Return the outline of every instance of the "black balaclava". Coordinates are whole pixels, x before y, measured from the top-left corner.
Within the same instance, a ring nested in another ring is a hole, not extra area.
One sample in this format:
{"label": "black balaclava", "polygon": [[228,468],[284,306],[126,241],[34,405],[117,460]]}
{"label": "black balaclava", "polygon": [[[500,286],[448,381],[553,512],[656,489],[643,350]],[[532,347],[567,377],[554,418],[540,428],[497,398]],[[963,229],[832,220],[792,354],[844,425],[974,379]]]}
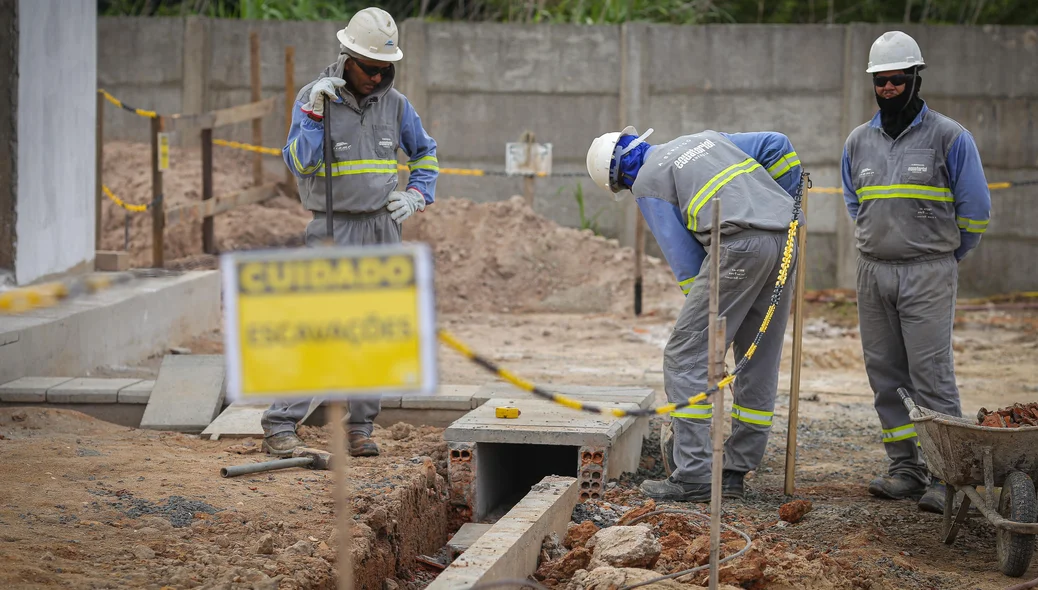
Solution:
{"label": "black balaclava", "polygon": [[923,100],[918,96],[921,83],[917,68],[911,68],[904,73],[914,74],[913,81],[909,82],[902,93],[890,99],[884,98],[877,93],[876,97],[881,116],[881,123],[884,130],[892,139],[897,139],[904,130],[908,128],[923,108]]}

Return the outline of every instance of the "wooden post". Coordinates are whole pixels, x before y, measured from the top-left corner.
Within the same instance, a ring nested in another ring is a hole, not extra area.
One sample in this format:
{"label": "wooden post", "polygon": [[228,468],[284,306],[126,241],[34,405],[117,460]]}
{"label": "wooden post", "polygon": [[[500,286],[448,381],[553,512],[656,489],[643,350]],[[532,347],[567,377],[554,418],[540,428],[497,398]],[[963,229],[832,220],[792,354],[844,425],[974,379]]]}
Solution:
{"label": "wooden post", "polygon": [[[213,198],[213,170],[212,139],[213,131],[211,127],[201,130],[202,176],[202,199],[203,203]],[[207,254],[215,254],[214,227],[214,216],[203,216],[202,228],[203,252]]]}
{"label": "wooden post", "polygon": [[332,430],[332,463],[334,483],[334,496],[336,520],[336,527],[338,532],[337,567],[338,590],[353,590],[352,577],[352,543],[350,506],[346,486],[346,469],[349,455],[347,451],[343,421],[343,406],[345,402],[334,400],[329,403],[330,417],[329,426]]}
{"label": "wooden post", "polygon": [[643,266],[645,243],[644,222],[640,210],[636,206],[635,217],[635,248],[634,291],[634,314],[639,317],[642,312],[643,274]]}
{"label": "wooden post", "polygon": [[[285,49],[285,70],[284,74],[285,84],[285,136],[287,137],[291,129],[292,118],[294,110],[295,95],[297,91],[295,87],[294,75],[295,63],[295,57],[294,46],[287,46]],[[286,165],[285,170],[285,178],[286,190],[291,190],[295,185],[294,177],[290,168]]]}
{"label": "wooden post", "polygon": [[[531,174],[524,177],[523,186],[524,199],[528,206],[533,207],[535,194],[535,177]],[[528,166],[531,164],[533,155],[533,146],[536,140],[534,133],[530,131],[525,131],[520,140],[525,143],[525,160]]]}
{"label": "wooden post", "polygon": [[[250,31],[250,67],[251,101],[256,102],[261,101],[261,69],[259,36],[256,31]],[[263,155],[257,152],[253,154],[253,180],[254,186],[260,186],[263,182]],[[263,146],[262,133],[262,121],[259,117],[252,120],[252,145]]]}
{"label": "wooden post", "polygon": [[152,255],[154,268],[164,268],[164,230],[165,222],[162,173],[159,169],[159,134],[163,129],[163,121],[161,117],[153,117],[151,121],[152,178]]}
{"label": "wooden post", "polygon": [[[726,318],[718,318],[719,311],[720,247],[720,201],[714,198],[710,250],[710,275],[708,338],[708,388],[717,384],[724,372],[724,355],[726,340]],[[722,485],[724,426],[724,407],[723,388],[719,388],[713,395],[711,432],[713,446],[710,521],[709,589],[714,590],[718,588],[720,542],[721,486]]]}
{"label": "wooden post", "polygon": [[102,215],[103,193],[103,123],[105,103],[105,98],[99,90],[96,95],[95,153],[95,250],[101,250],[103,219]]}
{"label": "wooden post", "polygon": [[793,345],[792,352],[790,394],[785,471],[784,492],[787,496],[795,493],[795,475],[799,396],[801,375],[802,343],[804,316],[804,301],[806,278],[806,249],[807,235],[806,220],[808,200],[809,173],[803,172],[803,193],[801,207],[802,211],[796,243],[797,250],[795,258],[795,276],[792,308],[793,326]]}

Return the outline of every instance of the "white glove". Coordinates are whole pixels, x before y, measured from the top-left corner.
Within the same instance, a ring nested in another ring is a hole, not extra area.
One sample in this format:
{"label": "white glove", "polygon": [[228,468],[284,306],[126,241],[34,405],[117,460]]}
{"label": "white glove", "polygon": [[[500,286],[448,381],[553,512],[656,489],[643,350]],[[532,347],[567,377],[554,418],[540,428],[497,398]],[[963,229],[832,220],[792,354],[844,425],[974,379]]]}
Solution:
{"label": "white glove", "polygon": [[410,189],[406,191],[395,191],[390,193],[387,208],[391,213],[391,217],[399,223],[411,216],[416,211],[424,211],[426,204],[424,196],[415,189]]}
{"label": "white glove", "polygon": [[325,96],[331,98],[333,102],[338,102],[336,89],[345,85],[346,83],[344,79],[333,77],[327,77],[319,80],[311,87],[309,101],[300,109],[305,113],[317,119],[323,119],[324,113],[324,104]]}

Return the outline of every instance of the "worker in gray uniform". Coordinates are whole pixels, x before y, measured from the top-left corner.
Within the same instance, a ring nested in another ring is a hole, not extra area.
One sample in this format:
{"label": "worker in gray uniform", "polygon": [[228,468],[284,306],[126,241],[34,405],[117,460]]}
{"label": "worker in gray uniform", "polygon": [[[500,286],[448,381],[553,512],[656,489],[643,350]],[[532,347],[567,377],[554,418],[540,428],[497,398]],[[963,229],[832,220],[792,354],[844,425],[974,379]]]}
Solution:
{"label": "worker in gray uniform", "polygon": [[953,416],[962,416],[953,365],[952,335],[959,263],[978,243],[990,220],[990,195],[978,150],[970,133],[959,123],[929,108],[918,95],[925,64],[918,43],[904,32],[892,31],[879,36],[872,45],[866,72],[872,76],[879,110],[871,120],[853,130],[846,141],[842,162],[842,181],[847,209],[855,225],[855,238],[858,251],[856,289],[864,361],[882,430],[882,440],[890,462],[888,473],[873,480],[867,488],[874,495],[891,499],[918,498],[920,509],[942,513],[945,501],[945,484],[932,479],[918,448],[916,431],[896,389],[903,386],[918,405]]}
{"label": "worker in gray uniform", "polygon": [[[732,344],[737,360],[748,353],[771,304],[801,176],[800,161],[789,140],[779,132],[731,133],[705,131],[653,146],[646,141],[632,126],[620,132],[607,133],[593,141],[587,155],[587,169],[594,183],[620,197],[625,190],[631,192],[686,298],[663,354],[664,383],[668,401],[682,405],[707,387],[709,275],[701,270],[709,267],[712,209],[720,202],[721,227],[719,291],[719,311],[727,320],[726,346]],[[735,382],[731,434],[725,443],[721,494],[729,499],[743,497],[745,473],[757,468],[763,456],[772,424],[784,330],[788,319],[789,289],[785,289],[763,338]],[[640,488],[653,499],[676,501],[710,501],[712,453],[709,435],[713,404],[703,403],[671,412],[675,468],[666,480],[646,480]],[[796,257],[794,249],[787,281],[792,284]]]}
{"label": "worker in gray uniform", "polygon": [[[340,49],[337,61],[327,67],[319,78],[303,87],[297,95],[291,128],[282,157],[296,177],[302,204],[314,214],[304,233],[306,246],[321,245],[327,237],[324,147],[324,114],[329,109],[334,160],[332,164],[333,233],[335,245],[359,245],[401,243],[401,223],[433,202],[438,171],[435,141],[423,129],[421,120],[406,97],[393,88],[396,72],[394,64],[404,57],[398,43],[398,29],[392,17],[380,8],[370,7],[355,13],[345,28],[336,33]],[[297,424],[303,419],[311,400],[273,403],[262,418],[265,451],[276,456],[290,455],[293,449],[303,444],[296,434]],[[380,450],[371,438],[373,422],[380,410],[379,398],[352,398],[345,426],[351,456],[375,456]],[[408,154],[409,179],[405,190],[397,191],[397,148]]]}

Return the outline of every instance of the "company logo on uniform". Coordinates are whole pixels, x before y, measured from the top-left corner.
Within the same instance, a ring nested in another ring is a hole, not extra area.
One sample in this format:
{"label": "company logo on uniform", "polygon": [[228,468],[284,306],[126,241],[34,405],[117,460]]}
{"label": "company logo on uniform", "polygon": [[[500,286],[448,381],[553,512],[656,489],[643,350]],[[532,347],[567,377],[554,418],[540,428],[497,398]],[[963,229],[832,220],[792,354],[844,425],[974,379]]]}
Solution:
{"label": "company logo on uniform", "polygon": [[918,219],[937,219],[937,215],[931,207],[920,207],[917,211],[915,217]]}
{"label": "company logo on uniform", "polygon": [[338,152],[341,151],[347,151],[351,149],[351,144],[344,142],[337,142],[334,147],[334,151]]}
{"label": "company logo on uniform", "polygon": [[870,177],[875,175],[875,171],[870,168],[865,168],[860,171],[858,176],[859,178],[863,178]]}
{"label": "company logo on uniform", "polygon": [[716,145],[715,143],[708,139],[707,139],[686,151],[675,159],[674,164],[679,170],[686,165],[702,157],[710,149]]}
{"label": "company logo on uniform", "polygon": [[928,171],[928,167],[926,165],[918,164],[912,164],[908,166],[908,172],[914,174],[925,173]]}
{"label": "company logo on uniform", "polygon": [[392,141],[388,138],[382,138],[379,142],[379,146],[383,148],[389,149],[392,148]]}

